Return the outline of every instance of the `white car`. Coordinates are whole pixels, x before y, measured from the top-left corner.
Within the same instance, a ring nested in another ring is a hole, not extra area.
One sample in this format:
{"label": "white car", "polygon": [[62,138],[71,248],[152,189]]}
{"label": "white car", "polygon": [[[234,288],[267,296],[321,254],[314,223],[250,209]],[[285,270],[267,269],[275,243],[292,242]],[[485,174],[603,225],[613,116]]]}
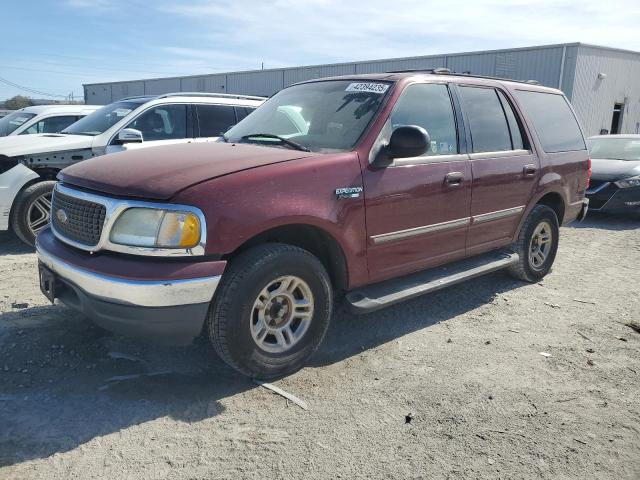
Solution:
{"label": "white car", "polygon": [[0,138],[0,231],[11,228],[25,243],[33,245],[38,232],[49,224],[50,218],[50,204],[51,194],[57,173],[63,168],[79,161],[106,154],[131,149],[178,143],[214,141],[233,125],[237,123],[264,102],[265,98],[237,95],[190,93],[175,93],[156,96],[134,97],[121,100],[100,108],[57,134],[22,135]]}
{"label": "white car", "polygon": [[58,133],[77,121],[101,107],[92,105],[42,105],[26,107],[9,113],[0,119],[0,137],[44,133]]}

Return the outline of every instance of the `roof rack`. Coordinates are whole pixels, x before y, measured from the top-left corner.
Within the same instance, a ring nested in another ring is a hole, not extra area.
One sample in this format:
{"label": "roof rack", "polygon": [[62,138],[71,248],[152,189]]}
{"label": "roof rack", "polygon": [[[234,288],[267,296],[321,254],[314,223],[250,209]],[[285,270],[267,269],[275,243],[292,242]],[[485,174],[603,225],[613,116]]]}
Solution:
{"label": "roof rack", "polygon": [[167,93],[158,95],[141,95],[128,97],[120,99],[119,101],[140,99],[144,98],[155,99],[172,97],[176,96],[181,97],[185,96],[194,97],[222,98],[233,99],[256,100],[265,100],[266,97],[255,96],[235,94],[212,93],[202,92],[175,92],[171,93]]}
{"label": "roof rack", "polygon": [[534,85],[542,85],[539,81],[533,79],[525,80],[519,80],[486,75],[472,74],[471,72],[467,71],[459,73],[453,72],[447,68],[436,68],[432,69],[413,69],[390,71],[384,73],[413,73],[411,72],[419,73],[438,74],[462,76],[474,78],[479,78],[502,81],[506,81]]}
{"label": "roof rack", "polygon": [[156,96],[155,98],[163,98],[175,96],[186,96],[205,97],[224,98],[235,99],[258,100],[265,100],[265,97],[245,95],[235,94],[214,93],[200,92],[175,92],[173,93],[168,93]]}
{"label": "roof rack", "polygon": [[443,74],[450,74],[452,73],[450,69],[442,67],[430,69],[410,69],[400,70],[388,71],[384,73],[413,73],[411,72],[420,73]]}

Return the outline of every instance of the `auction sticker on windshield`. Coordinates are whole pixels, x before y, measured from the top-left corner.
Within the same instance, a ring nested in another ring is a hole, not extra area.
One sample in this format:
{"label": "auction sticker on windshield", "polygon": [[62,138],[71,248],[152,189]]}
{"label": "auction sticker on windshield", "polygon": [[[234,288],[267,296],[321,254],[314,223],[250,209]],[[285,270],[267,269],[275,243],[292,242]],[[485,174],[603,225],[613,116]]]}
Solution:
{"label": "auction sticker on windshield", "polygon": [[347,86],[346,91],[353,92],[361,92],[382,94],[386,92],[390,85],[383,83],[378,83],[360,82],[357,83],[352,83]]}

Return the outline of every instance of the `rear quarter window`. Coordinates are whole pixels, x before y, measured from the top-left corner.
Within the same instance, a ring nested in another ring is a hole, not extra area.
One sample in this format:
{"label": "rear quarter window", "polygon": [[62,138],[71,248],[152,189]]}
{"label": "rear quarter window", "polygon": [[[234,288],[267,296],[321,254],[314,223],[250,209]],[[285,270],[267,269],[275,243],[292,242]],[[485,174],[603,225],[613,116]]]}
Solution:
{"label": "rear quarter window", "polygon": [[581,150],[586,149],[585,141],[577,121],[566,99],[563,95],[541,92],[518,90],[516,96],[523,106],[526,114],[532,122],[543,149],[548,153]]}

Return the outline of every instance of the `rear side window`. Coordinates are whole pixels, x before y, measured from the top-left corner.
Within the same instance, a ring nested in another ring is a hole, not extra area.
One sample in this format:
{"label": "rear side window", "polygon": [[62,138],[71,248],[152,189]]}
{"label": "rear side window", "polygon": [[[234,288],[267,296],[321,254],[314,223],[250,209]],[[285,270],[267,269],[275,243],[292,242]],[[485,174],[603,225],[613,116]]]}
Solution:
{"label": "rear side window", "polygon": [[426,129],[431,139],[431,147],[424,155],[441,155],[458,153],[456,125],[451,100],[447,86],[442,84],[415,84],[407,87],[398,101],[391,115],[391,125],[393,129],[407,125],[416,125]]}
{"label": "rear side window", "polygon": [[236,116],[234,107],[226,105],[196,105],[196,110],[199,123],[200,133],[199,137],[217,137],[222,135],[232,126],[236,124]]}
{"label": "rear side window", "polygon": [[242,120],[252,112],[256,109],[248,107],[235,107],[237,119],[238,122]]}
{"label": "rear side window", "polygon": [[579,150],[583,150],[586,148],[584,139],[576,119],[563,95],[531,91],[517,90],[516,95],[523,106],[527,115],[531,119],[543,149],[548,153]]}
{"label": "rear side window", "polygon": [[495,89],[478,87],[461,87],[460,89],[470,128],[474,153],[506,151],[513,149],[511,139],[510,129],[502,105]]}

